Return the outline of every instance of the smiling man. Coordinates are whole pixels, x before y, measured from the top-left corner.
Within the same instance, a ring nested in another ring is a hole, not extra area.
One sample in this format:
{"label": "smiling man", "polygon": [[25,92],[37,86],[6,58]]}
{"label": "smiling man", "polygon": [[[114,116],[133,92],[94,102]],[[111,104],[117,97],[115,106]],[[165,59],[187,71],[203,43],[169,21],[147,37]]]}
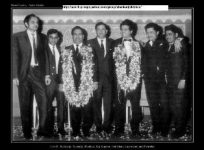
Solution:
{"label": "smiling man", "polygon": [[62,33],[55,29],[49,29],[47,33],[48,42],[47,45],[47,52],[49,63],[48,74],[45,79],[47,96],[48,100],[48,115],[47,122],[49,134],[50,136],[54,136],[54,110],[52,105],[54,98],[56,98],[57,104],[57,119],[58,133],[64,136],[66,133],[64,129],[65,115],[65,108],[64,93],[60,91],[59,90],[59,86],[60,82],[59,77],[60,79],[59,70],[61,64],[60,61],[61,60],[60,56],[61,54],[61,50],[60,46],[62,39]]}
{"label": "smiling man", "polygon": [[[189,48],[189,43],[187,43],[185,39],[181,29],[176,26],[172,24],[165,27],[165,33],[166,41],[167,39],[169,45],[168,47],[168,51],[166,59],[167,59],[167,70],[166,68],[168,94],[171,115],[171,119],[175,122],[175,130],[172,135],[173,138],[178,138],[184,135],[186,130],[187,118],[187,114],[189,110],[189,98],[186,98],[185,95],[187,91],[186,80],[188,80],[188,65],[187,60]],[[181,46],[180,51],[177,51],[175,45],[177,40],[180,39],[180,42]]]}
{"label": "smiling man", "polygon": [[165,40],[162,35],[162,27],[155,23],[150,23],[145,26],[146,35],[148,40],[143,49],[142,54],[142,69],[144,77],[143,76],[146,90],[147,98],[149,105],[153,128],[152,133],[153,136],[157,136],[161,134],[163,136],[167,136],[168,132],[168,115],[169,111],[168,106],[166,94],[165,70],[166,64],[166,60],[165,60],[167,48],[167,44]]}
{"label": "smiling man", "polygon": [[126,104],[127,100],[130,100],[132,112],[132,117],[130,121],[131,129],[132,130],[131,137],[134,138],[140,138],[139,124],[142,120],[142,114],[140,105],[141,91],[141,47],[139,43],[135,38],[138,29],[137,24],[127,18],[126,20],[122,21],[120,25],[120,29],[122,37],[114,41],[114,50],[113,54],[114,60],[114,71],[115,77],[114,79],[115,83],[114,83],[116,94],[115,92],[114,105],[115,105],[114,109],[115,115],[114,114],[115,126],[114,137],[120,137],[124,135],[125,125],[125,114]]}
{"label": "smiling man", "polygon": [[85,138],[89,138],[90,134],[90,128],[92,127],[93,119],[93,98],[95,94],[95,91],[98,87],[98,74],[96,56],[93,49],[89,46],[86,45],[85,39],[87,39],[86,35],[86,30],[79,26],[75,26],[71,32],[73,41],[72,45],[65,47],[62,54],[62,58],[61,73],[61,82],[63,85],[63,90],[65,94],[66,99],[70,102],[70,111],[72,131],[72,136],[75,138],[81,137],[80,129],[82,123],[82,128],[83,134]]}
{"label": "smiling man", "polygon": [[[113,109],[112,104],[112,100],[113,96],[112,92],[113,88],[112,83],[113,85],[113,78],[112,74],[113,68],[112,49],[113,40],[109,38],[110,34],[110,27],[106,24],[102,22],[98,22],[95,26],[95,30],[97,35],[97,37],[88,41],[88,42],[94,50],[96,53],[98,62],[99,78],[99,85],[98,94],[94,102],[94,122],[96,126],[97,133],[102,137],[101,132],[104,131],[106,135],[111,133],[111,132],[113,128],[111,124],[112,124]],[[104,120],[102,123],[102,110],[101,108],[103,104],[104,112]]]}
{"label": "smiling man", "polygon": [[47,56],[45,50],[45,46],[46,42],[45,39],[45,35],[37,32],[39,25],[39,19],[35,14],[31,14],[26,16],[24,20],[24,24],[26,28],[26,31],[20,32],[13,35],[13,41],[12,45],[13,51],[12,50],[13,56],[13,66],[14,82],[18,87],[19,98],[20,106],[20,111],[23,131],[25,139],[29,139],[32,138],[32,111],[33,97],[35,93],[36,100],[39,110],[39,128],[37,134],[39,136],[47,136],[47,132],[45,126],[47,115],[47,101],[45,89],[45,76],[47,73],[46,68],[48,68],[48,62]]}

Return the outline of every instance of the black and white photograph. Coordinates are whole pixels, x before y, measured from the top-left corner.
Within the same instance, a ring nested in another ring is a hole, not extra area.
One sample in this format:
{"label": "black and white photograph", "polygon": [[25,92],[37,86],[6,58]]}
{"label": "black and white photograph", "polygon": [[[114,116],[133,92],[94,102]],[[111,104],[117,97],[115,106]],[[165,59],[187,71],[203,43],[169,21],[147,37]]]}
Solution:
{"label": "black and white photograph", "polygon": [[194,97],[193,92],[194,82],[193,78],[194,38],[194,21],[194,7],[170,7],[166,5],[63,5],[59,7],[11,7],[11,85],[12,89],[11,104],[11,143],[65,143],[69,142],[80,143],[134,143],[138,142],[149,143],[194,143]]}

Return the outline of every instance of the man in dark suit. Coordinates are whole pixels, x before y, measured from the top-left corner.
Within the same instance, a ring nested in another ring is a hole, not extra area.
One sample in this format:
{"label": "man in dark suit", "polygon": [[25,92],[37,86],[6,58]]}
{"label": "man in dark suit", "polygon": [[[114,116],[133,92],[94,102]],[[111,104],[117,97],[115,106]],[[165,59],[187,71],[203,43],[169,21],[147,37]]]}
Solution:
{"label": "man in dark suit", "polygon": [[52,105],[54,98],[56,98],[57,102],[57,117],[58,133],[60,133],[63,137],[66,133],[64,129],[65,115],[66,111],[65,110],[65,104],[64,93],[60,91],[59,90],[60,79],[58,78],[60,77],[59,73],[60,57],[61,51],[60,46],[60,42],[62,38],[62,35],[58,30],[54,29],[49,29],[47,33],[48,42],[47,45],[47,52],[49,65],[48,74],[50,74],[46,76],[46,83],[47,87],[46,89],[48,101],[48,116],[47,121],[48,129],[50,136],[53,136],[54,134],[54,109]]}
{"label": "man in dark suit", "polygon": [[137,85],[133,90],[130,86],[128,91],[123,91],[118,82],[116,70],[116,65],[114,65],[114,72],[115,70],[114,81],[115,81],[114,88],[117,93],[115,93],[114,104],[114,113],[115,113],[114,117],[115,123],[115,127],[114,136],[119,137],[123,135],[124,133],[125,120],[125,116],[126,104],[127,100],[130,100],[132,111],[132,117],[130,123],[132,132],[131,136],[132,138],[136,138],[140,137],[139,126],[139,124],[142,120],[142,114],[140,105],[141,91],[141,84],[140,69],[141,62],[140,64],[141,52],[141,47],[139,44],[139,51],[138,49],[133,50],[133,49],[130,45],[135,42],[135,43],[140,44],[135,40],[135,36],[137,32],[137,24],[130,20],[126,19],[120,24],[120,28],[122,36],[122,38],[120,38],[114,41],[114,47],[117,47],[118,45],[122,45],[122,47],[126,49],[126,56],[125,54],[126,60],[126,73],[129,78],[130,70],[131,68],[129,67],[133,57],[132,57],[130,53],[128,53],[128,49],[131,47],[131,51],[138,51],[136,52],[139,58],[138,62],[140,63],[135,66],[134,67],[139,69],[137,75],[133,76],[138,79],[139,83]]}
{"label": "man in dark suit", "polygon": [[[187,89],[186,83],[190,81],[185,81],[189,79],[188,74],[188,70],[187,59],[189,48],[189,44],[185,41],[183,33],[179,31],[181,31],[181,29],[176,26],[172,24],[165,27],[165,33],[166,39],[168,42],[168,52],[166,56],[167,62],[167,66],[166,70],[167,80],[168,95],[170,107],[172,117],[171,117],[175,124],[175,130],[172,135],[173,138],[177,138],[182,136],[185,134],[187,122],[188,113],[189,97],[184,97],[188,94],[186,93],[185,93]],[[181,46],[180,49],[177,49],[176,44],[178,41],[179,38]]]}
{"label": "man in dark suit", "polygon": [[26,31],[20,32],[13,35],[13,41],[12,45],[13,51],[13,68],[14,82],[18,87],[19,100],[20,104],[20,109],[22,125],[24,136],[26,139],[30,139],[33,136],[31,135],[32,129],[32,113],[33,95],[35,94],[36,99],[39,110],[39,128],[37,134],[39,136],[48,136],[46,131],[45,126],[47,115],[47,102],[45,88],[45,79],[47,64],[47,56],[45,50],[45,44],[46,36],[41,34],[37,32],[39,24],[39,19],[35,14],[31,14],[26,16],[24,20],[25,27],[27,28]]}
{"label": "man in dark suit", "polygon": [[[86,30],[78,26],[77,26],[73,28],[71,32],[73,40],[73,44],[67,47],[65,47],[64,51],[72,51],[73,57],[72,55],[73,60],[72,65],[73,65],[72,69],[72,73],[74,81],[74,85],[76,90],[75,92],[79,92],[79,88],[81,83],[80,81],[82,72],[82,57],[81,50],[85,45],[86,47],[86,41],[84,40],[88,38],[84,37],[87,35]],[[90,128],[92,127],[93,119],[93,97],[95,96],[92,96],[86,105],[82,106],[71,105],[70,108],[71,124],[73,132],[72,131],[72,136],[76,138],[77,137],[81,137],[80,128],[81,128],[81,124],[83,121],[82,127],[83,135],[88,138],[90,135]],[[93,55],[93,64],[94,62],[93,71],[93,75],[94,89],[95,91],[98,87],[98,75],[97,64],[96,55],[94,51],[92,51]],[[63,73],[59,73],[62,75],[65,70],[61,67],[61,72]],[[62,83],[66,82],[62,80]],[[95,95],[95,92],[92,94]]]}
{"label": "man in dark suit", "polygon": [[142,51],[142,70],[144,75],[144,79],[147,97],[147,99],[149,104],[151,117],[153,126],[152,135],[157,136],[161,132],[162,136],[167,136],[168,132],[168,112],[169,114],[168,102],[166,96],[165,70],[165,58],[167,46],[167,44],[163,38],[162,35],[162,28],[158,25],[154,23],[150,23],[145,26],[145,30],[147,35],[148,41]]}
{"label": "man in dark suit", "polygon": [[[98,63],[99,77],[99,86],[97,98],[94,101],[94,121],[96,126],[96,130],[99,135],[101,134],[101,131],[105,131],[106,135],[107,134],[111,133],[112,129],[111,125],[113,117],[112,118],[113,113],[112,106],[112,99],[113,93],[112,95],[113,73],[113,69],[112,48],[113,40],[109,38],[110,34],[110,30],[109,26],[102,22],[98,22],[95,26],[97,37],[88,41],[88,42],[95,51],[97,56]],[[102,106],[103,104],[104,112],[104,119],[102,123]]]}

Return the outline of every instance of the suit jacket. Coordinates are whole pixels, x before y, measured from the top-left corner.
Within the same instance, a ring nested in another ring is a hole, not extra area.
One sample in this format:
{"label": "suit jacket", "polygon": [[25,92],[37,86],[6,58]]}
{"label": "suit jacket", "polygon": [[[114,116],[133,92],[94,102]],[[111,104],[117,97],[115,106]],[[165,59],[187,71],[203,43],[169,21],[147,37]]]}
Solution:
{"label": "suit jacket", "polygon": [[182,44],[181,51],[179,52],[175,52],[175,47],[173,44],[168,51],[167,55],[166,56],[167,64],[166,68],[167,78],[167,82],[171,85],[175,85],[176,87],[181,79],[186,79],[187,69],[188,68],[187,61],[189,59],[187,59],[189,48],[187,44],[183,41],[181,41],[181,46]]}
{"label": "suit jacket", "polygon": [[142,50],[142,57],[141,61],[142,65],[142,72],[144,75],[144,79],[146,79],[154,81],[158,81],[165,80],[165,76],[166,58],[165,60],[167,49],[167,45],[166,41],[162,40],[157,40],[153,43],[152,47],[149,43],[149,41],[147,42],[145,46]]}
{"label": "suit jacket", "polygon": [[61,62],[61,50],[60,46],[57,46],[58,51],[60,56],[59,58],[58,69],[58,74],[56,74],[56,66],[53,65],[55,65],[53,59],[53,57],[54,59],[53,54],[50,48],[48,43],[47,42],[46,49],[46,50],[48,58],[48,75],[55,76],[56,81],[59,83],[60,81],[59,77],[60,78],[59,72],[60,73],[59,71],[61,66],[59,65],[61,65],[60,60]]}
{"label": "suit jacket", "polygon": [[113,66],[112,68],[114,61],[113,63],[112,53],[113,40],[109,38],[106,39],[106,43],[105,48],[106,46],[106,51],[107,51],[105,56],[104,58],[104,53],[103,51],[105,50],[101,49],[101,48],[98,42],[97,38],[95,38],[90,40],[89,39],[88,43],[94,50],[95,51],[98,63],[99,76],[99,80],[102,81],[104,80],[104,78],[111,83],[113,78],[112,73],[113,75]]}
{"label": "suit jacket", "polygon": [[[74,68],[72,71],[74,79],[74,82],[77,89],[78,89],[79,85],[81,71],[81,67],[82,57],[78,56],[75,55],[75,52],[74,45],[69,45],[71,46],[65,47],[65,50],[73,50],[73,60],[75,64],[76,70],[76,72],[77,74],[74,73]],[[98,82],[99,81],[98,74],[97,61],[95,52],[93,49],[93,59],[94,65],[93,72],[94,70],[93,80],[94,82]],[[62,57],[60,57],[59,69],[60,83],[63,83],[62,76],[63,72],[62,65],[63,61],[62,63]]]}
{"label": "suit jacket", "polygon": [[[21,81],[24,80],[29,70],[31,59],[32,50],[30,41],[28,35],[26,31],[22,31],[24,32],[20,32],[13,35],[12,49],[13,57],[13,76],[14,78],[18,78],[20,82]],[[46,40],[46,36],[40,33],[37,33],[37,47],[36,54],[37,59],[41,72],[43,76],[47,74],[48,72],[47,68],[48,64],[47,54],[46,53],[45,48]]]}

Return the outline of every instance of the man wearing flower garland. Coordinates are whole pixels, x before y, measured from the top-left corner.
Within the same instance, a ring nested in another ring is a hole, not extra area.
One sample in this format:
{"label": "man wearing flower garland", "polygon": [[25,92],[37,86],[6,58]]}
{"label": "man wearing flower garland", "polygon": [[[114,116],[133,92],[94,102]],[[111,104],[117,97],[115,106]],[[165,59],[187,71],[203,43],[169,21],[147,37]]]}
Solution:
{"label": "man wearing flower garland", "polygon": [[115,118],[114,116],[115,122],[115,128],[114,137],[120,137],[124,134],[125,118],[126,103],[128,99],[130,100],[132,111],[132,118],[130,122],[132,132],[131,136],[132,138],[136,138],[140,137],[139,126],[140,121],[141,122],[142,118],[142,114],[140,105],[141,91],[141,47],[138,41],[135,40],[135,36],[137,32],[137,24],[130,20],[126,19],[120,24],[120,28],[122,36],[123,37],[116,40],[115,39],[114,46],[115,44],[114,49],[113,56],[115,63],[115,88],[117,92],[115,96],[114,102],[115,108]]}
{"label": "man wearing flower garland", "polygon": [[[102,22],[98,22],[95,26],[97,37],[88,41],[95,51],[97,55],[98,64],[99,76],[99,86],[97,98],[94,101],[94,121],[96,126],[96,130],[99,135],[103,137],[102,131],[104,131],[106,135],[110,134],[113,128],[111,124],[112,122],[113,116],[112,118],[113,113],[112,106],[112,95],[113,97],[112,91],[113,77],[112,75],[113,67],[112,48],[113,40],[109,38],[110,34],[110,27],[106,24]],[[102,112],[101,108],[103,104],[104,116],[103,123],[102,120]],[[102,100],[103,97],[103,102]]]}
{"label": "man wearing flower garland", "polygon": [[92,104],[94,99],[95,91],[98,87],[98,79],[97,62],[95,54],[92,48],[86,45],[86,41],[83,39],[87,39],[86,35],[86,30],[80,27],[81,26],[77,26],[72,29],[71,33],[73,40],[73,44],[65,48],[62,53],[62,65],[61,69],[62,75],[63,89],[66,98],[70,105],[71,126],[73,131],[72,136],[76,138],[81,136],[80,130],[82,121],[83,122],[82,127],[83,134],[86,138],[90,136],[89,132],[93,122],[93,117]]}
{"label": "man wearing flower garland", "polygon": [[162,34],[162,26],[161,28],[158,24],[152,23],[150,23],[145,26],[145,30],[147,35],[148,41],[145,45],[142,51],[142,70],[144,75],[144,79],[147,97],[148,103],[149,105],[152,122],[153,127],[152,134],[153,136],[157,136],[161,133],[162,136],[167,136],[168,132],[168,115],[169,111],[167,98],[166,95],[165,71],[165,62],[166,64],[165,58],[166,54],[167,44]]}

